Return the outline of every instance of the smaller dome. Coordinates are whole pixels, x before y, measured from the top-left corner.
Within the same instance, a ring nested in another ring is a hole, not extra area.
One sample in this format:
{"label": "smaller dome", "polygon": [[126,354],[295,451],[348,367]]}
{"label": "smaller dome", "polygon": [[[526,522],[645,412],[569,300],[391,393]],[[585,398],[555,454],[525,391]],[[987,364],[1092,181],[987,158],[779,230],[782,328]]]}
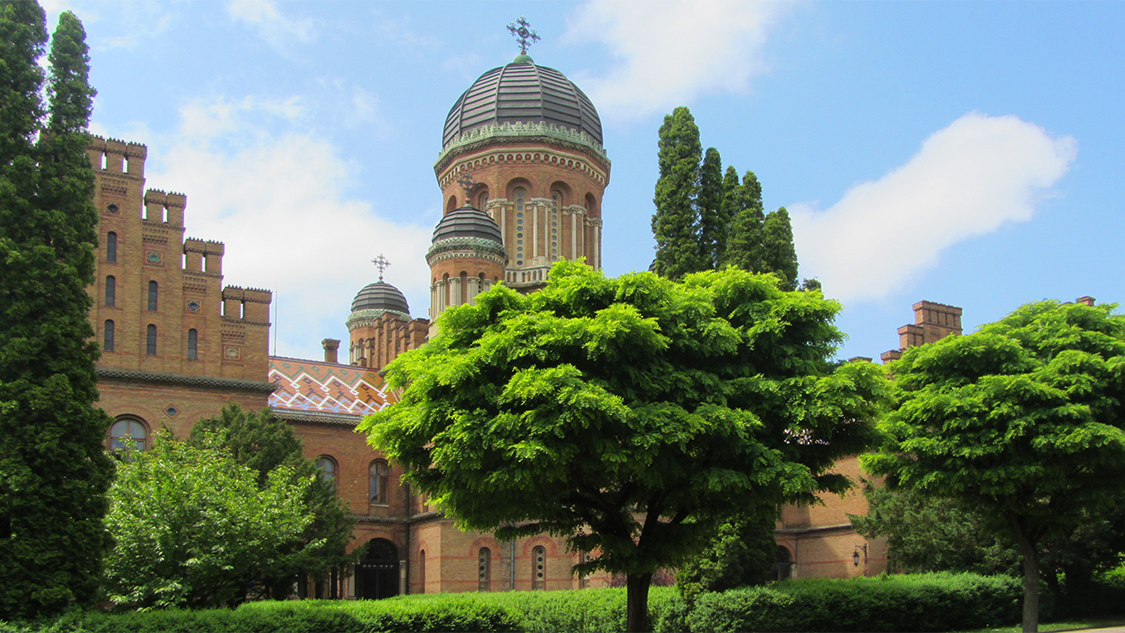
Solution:
{"label": "smaller dome", "polygon": [[440,241],[453,238],[475,238],[493,241],[499,244],[503,244],[502,236],[499,226],[492,218],[482,211],[470,206],[466,206],[455,210],[443,217],[436,227],[433,234],[432,243],[436,244]]}
{"label": "smaller dome", "polygon": [[405,296],[395,287],[380,280],[364,287],[355,297],[352,304],[352,313],[367,310],[376,310],[394,312],[409,316],[409,308]]}

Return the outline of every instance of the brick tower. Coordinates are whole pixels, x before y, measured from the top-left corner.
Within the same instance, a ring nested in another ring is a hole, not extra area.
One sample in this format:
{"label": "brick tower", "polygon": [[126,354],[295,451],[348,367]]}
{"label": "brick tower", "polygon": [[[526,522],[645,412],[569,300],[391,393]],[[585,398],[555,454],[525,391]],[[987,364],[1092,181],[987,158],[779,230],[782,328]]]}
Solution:
{"label": "brick tower", "polygon": [[[603,147],[600,120],[590,99],[558,70],[534,64],[532,58],[522,53],[512,63],[485,72],[456,100],[445,122],[442,149],[434,168],[445,201],[444,212],[447,216],[469,206],[482,210],[497,224],[507,257],[502,278],[508,286],[529,292],[543,286],[549,269],[557,260],[583,258],[593,267],[601,266],[601,200],[609,180],[610,162]],[[467,176],[475,184],[462,189]]]}

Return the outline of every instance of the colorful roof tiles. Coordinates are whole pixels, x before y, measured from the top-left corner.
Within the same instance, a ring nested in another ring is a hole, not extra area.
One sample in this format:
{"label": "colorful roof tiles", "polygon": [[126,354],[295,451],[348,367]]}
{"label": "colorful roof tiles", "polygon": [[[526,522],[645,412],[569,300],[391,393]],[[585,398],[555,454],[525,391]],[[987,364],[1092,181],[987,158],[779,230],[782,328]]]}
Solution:
{"label": "colorful roof tiles", "polygon": [[393,399],[379,373],[363,368],[304,360],[271,357],[268,378],[279,387],[269,396],[269,406],[277,410],[359,415],[369,415],[387,406]]}

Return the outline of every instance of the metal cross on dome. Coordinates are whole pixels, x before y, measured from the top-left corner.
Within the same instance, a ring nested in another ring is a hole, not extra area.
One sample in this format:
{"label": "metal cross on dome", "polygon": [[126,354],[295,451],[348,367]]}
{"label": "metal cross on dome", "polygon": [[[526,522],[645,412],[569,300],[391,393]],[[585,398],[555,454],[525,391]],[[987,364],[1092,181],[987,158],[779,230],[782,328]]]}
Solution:
{"label": "metal cross on dome", "polygon": [[508,25],[507,28],[513,36],[517,36],[517,42],[521,48],[521,54],[526,55],[528,46],[541,39],[534,30],[530,28],[530,25],[522,15],[518,20]]}
{"label": "metal cross on dome", "polygon": [[382,282],[384,270],[391,265],[389,261],[385,258],[383,254],[381,254],[375,259],[371,260],[374,265],[379,269],[379,281]]}

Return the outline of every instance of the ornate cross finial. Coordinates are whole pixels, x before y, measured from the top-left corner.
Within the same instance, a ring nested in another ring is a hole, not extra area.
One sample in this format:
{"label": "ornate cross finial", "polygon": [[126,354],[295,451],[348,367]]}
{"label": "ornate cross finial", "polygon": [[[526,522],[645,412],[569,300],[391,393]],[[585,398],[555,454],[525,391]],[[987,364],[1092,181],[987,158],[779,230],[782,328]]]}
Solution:
{"label": "ornate cross finial", "polygon": [[466,203],[466,205],[470,205],[469,199],[472,189],[477,183],[467,172],[462,174],[462,175],[457,181],[463,189]]}
{"label": "ornate cross finial", "polygon": [[517,42],[521,48],[521,55],[526,55],[528,47],[541,39],[534,30],[530,28],[530,25],[522,15],[518,20],[508,25],[507,28],[513,36],[517,36]]}
{"label": "ornate cross finial", "polygon": [[390,266],[390,262],[385,258],[383,254],[381,254],[375,259],[371,260],[374,265],[379,269],[379,281],[382,282],[383,280],[383,274],[385,269]]}

